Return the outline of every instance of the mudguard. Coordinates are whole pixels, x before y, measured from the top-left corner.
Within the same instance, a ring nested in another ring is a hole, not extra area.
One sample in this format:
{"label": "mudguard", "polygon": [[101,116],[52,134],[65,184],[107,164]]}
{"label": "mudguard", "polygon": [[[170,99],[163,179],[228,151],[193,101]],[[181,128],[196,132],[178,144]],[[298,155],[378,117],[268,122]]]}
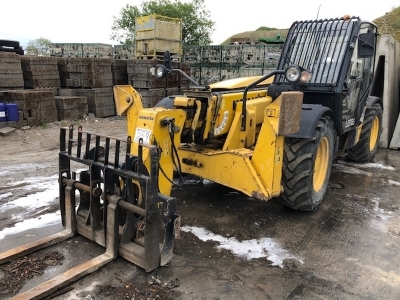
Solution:
{"label": "mudguard", "polygon": [[318,121],[323,115],[328,115],[333,121],[333,113],[328,107],[320,105],[312,104],[303,104],[302,108],[302,112],[300,122],[300,129],[298,133],[286,135],[286,137],[297,138],[309,138],[313,136],[313,133]]}
{"label": "mudguard", "polygon": [[383,109],[383,105],[382,101],[379,97],[373,96],[369,96],[367,100],[367,108],[372,108],[376,102],[377,103],[378,103],[382,105],[382,109]]}

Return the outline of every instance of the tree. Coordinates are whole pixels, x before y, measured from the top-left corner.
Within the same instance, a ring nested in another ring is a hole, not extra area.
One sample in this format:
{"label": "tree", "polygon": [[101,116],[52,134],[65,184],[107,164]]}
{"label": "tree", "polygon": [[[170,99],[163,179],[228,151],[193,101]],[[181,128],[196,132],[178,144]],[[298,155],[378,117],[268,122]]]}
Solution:
{"label": "tree", "polygon": [[204,0],[193,0],[190,2],[182,2],[179,0],[151,0],[147,1],[143,1],[140,8],[128,4],[121,10],[119,18],[114,16],[111,39],[119,42],[123,44],[133,44],[135,37],[135,18],[155,14],[172,18],[177,18],[182,20],[182,44],[187,45],[207,45],[212,42],[211,35],[214,31],[213,27],[215,22],[210,19],[210,12],[205,7]]}
{"label": "tree", "polygon": [[52,43],[49,39],[43,38],[42,37],[37,39],[29,41],[27,46],[25,49],[25,54],[30,55],[50,55],[50,48]]}

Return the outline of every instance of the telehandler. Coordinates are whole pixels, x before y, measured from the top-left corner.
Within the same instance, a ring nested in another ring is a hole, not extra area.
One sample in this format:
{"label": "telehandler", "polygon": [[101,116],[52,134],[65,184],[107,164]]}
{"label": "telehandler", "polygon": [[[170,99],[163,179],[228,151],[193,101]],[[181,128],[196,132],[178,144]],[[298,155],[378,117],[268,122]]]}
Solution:
{"label": "telehandler", "polygon": [[[164,98],[153,108],[144,108],[139,93],[130,85],[114,86],[114,92],[117,114],[127,116],[127,141],[71,128],[61,128],[59,163],[60,208],[66,231],[0,254],[0,263],[66,239],[78,233],[107,248],[105,253],[31,290],[19,295],[16,299],[40,298],[97,269],[120,255],[149,272],[170,262],[173,255],[174,239],[179,236],[180,218],[176,211],[175,198],[171,197],[172,185],[183,180],[183,174],[192,174],[232,188],[263,202],[275,197],[288,207],[303,211],[316,211],[327,190],[333,161],[340,156],[360,163],[372,160],[377,152],[382,126],[383,59],[378,61],[375,75],[375,52],[378,35],[376,25],[356,17],[294,22],[290,28],[276,70],[266,75],[227,80],[207,86],[201,86],[181,70],[172,68],[171,59],[167,51],[164,63],[150,69],[155,77],[164,77],[173,72],[178,72],[193,83],[182,94]],[[76,208],[76,194],[79,194],[79,204]]]}

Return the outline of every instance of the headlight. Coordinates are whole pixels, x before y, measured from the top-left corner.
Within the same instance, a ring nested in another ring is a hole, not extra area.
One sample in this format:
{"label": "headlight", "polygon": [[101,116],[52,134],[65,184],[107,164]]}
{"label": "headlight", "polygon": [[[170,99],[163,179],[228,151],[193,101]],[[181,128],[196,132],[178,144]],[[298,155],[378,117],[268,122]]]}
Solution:
{"label": "headlight", "polygon": [[285,73],[286,79],[290,82],[295,82],[299,81],[301,75],[301,71],[299,67],[297,66],[290,66],[286,69]]}
{"label": "headlight", "polygon": [[285,74],[286,79],[290,82],[297,82],[299,81],[303,83],[307,83],[310,81],[311,77],[311,73],[308,71],[296,65],[291,65],[286,69]]}
{"label": "headlight", "polygon": [[307,83],[310,82],[312,74],[309,71],[303,70],[301,73],[300,81],[303,83]]}
{"label": "headlight", "polygon": [[168,75],[168,71],[164,65],[157,65],[154,67],[150,68],[150,74],[157,78],[162,78]]}

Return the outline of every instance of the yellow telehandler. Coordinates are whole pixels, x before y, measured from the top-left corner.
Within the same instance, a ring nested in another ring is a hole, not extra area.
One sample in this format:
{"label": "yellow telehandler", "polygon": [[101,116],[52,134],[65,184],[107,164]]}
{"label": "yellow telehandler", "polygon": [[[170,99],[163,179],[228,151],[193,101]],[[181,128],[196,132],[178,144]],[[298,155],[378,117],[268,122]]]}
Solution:
{"label": "yellow telehandler", "polygon": [[[266,75],[227,80],[203,87],[179,69],[173,69],[168,51],[164,56],[164,64],[155,65],[150,71],[157,77],[164,77],[176,71],[193,83],[183,94],[164,98],[153,108],[144,108],[140,94],[130,85],[120,85],[113,87],[117,113],[127,117],[127,140],[121,140],[71,127],[61,129],[59,163],[60,208],[65,231],[0,255],[0,263],[66,239],[77,233],[105,247],[104,254],[16,297],[17,300],[43,297],[113,260],[119,255],[149,272],[170,262],[173,256],[174,240],[179,234],[180,220],[171,191],[173,185],[182,181],[185,174],[192,174],[232,188],[263,202],[275,197],[290,208],[303,211],[316,211],[327,190],[333,160],[338,156],[360,162],[369,162],[376,154],[382,128],[382,75],[374,72],[376,43],[378,35],[376,25],[356,17],[343,18],[294,22],[290,28],[276,70]],[[80,194],[77,206],[76,194]]]}

